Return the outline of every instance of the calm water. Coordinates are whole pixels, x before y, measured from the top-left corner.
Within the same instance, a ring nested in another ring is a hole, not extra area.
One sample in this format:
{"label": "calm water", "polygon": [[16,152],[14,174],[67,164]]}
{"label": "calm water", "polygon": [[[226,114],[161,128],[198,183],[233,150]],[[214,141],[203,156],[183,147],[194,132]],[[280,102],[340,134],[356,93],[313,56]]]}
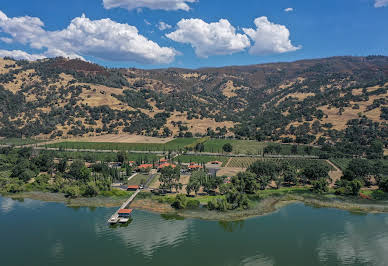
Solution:
{"label": "calm water", "polygon": [[225,223],[189,219],[181,220],[169,220],[159,215],[135,210],[133,222],[126,227],[111,228],[104,223],[114,210],[110,208],[69,208],[61,204],[27,200],[22,202],[0,197],[0,255],[1,265],[167,265],[334,265],[388,265],[388,215],[356,215],[343,211],[331,209],[316,209],[299,204],[290,205],[268,216],[249,219],[243,222]]}

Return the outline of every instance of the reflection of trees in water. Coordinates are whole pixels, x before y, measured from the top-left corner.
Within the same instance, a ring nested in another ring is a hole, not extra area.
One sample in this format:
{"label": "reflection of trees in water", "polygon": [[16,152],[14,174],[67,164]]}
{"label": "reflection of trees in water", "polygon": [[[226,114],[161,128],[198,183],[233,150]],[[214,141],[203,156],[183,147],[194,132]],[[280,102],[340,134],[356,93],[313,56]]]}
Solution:
{"label": "reflection of trees in water", "polygon": [[344,228],[344,232],[340,234],[324,234],[320,240],[317,248],[319,259],[322,261],[330,261],[330,257],[336,257],[337,260],[343,264],[350,265],[358,264],[379,265],[388,265],[388,234],[386,230],[386,226],[384,221],[372,215],[368,215],[365,219],[363,223],[346,222]]}
{"label": "reflection of trees in water", "polygon": [[109,229],[109,234],[113,234],[120,238],[126,245],[134,248],[140,251],[144,256],[151,257],[153,256],[154,252],[157,252],[159,248],[178,245],[183,242],[184,242],[190,233],[190,229],[192,224],[192,220],[182,220],[163,217],[155,214],[140,211],[136,211],[133,215],[133,220],[128,227],[121,227],[119,224],[115,229],[111,228],[105,224],[96,224],[96,230],[97,234],[106,234]]}
{"label": "reflection of trees in water", "polygon": [[240,220],[236,221],[219,221],[219,225],[222,227],[225,232],[233,232],[237,230],[241,230],[244,226],[244,220]]}
{"label": "reflection of trees in water", "polygon": [[165,214],[161,214],[161,217],[165,220],[185,220],[185,218],[175,213],[167,213]]}

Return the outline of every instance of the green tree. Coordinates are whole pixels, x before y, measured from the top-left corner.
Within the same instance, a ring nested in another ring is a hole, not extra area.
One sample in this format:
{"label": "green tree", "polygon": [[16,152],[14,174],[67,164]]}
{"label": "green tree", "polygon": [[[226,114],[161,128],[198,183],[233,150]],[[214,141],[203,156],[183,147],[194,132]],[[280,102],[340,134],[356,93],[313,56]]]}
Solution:
{"label": "green tree", "polygon": [[322,178],[321,179],[312,181],[312,190],[314,193],[321,194],[325,193],[329,191],[328,184],[326,180],[327,179]]}
{"label": "green tree", "polygon": [[233,147],[232,146],[230,143],[225,143],[227,144],[224,144],[222,148],[224,152],[225,152],[229,153],[233,151]]}
{"label": "green tree", "polygon": [[162,168],[160,177],[159,178],[160,184],[160,189],[166,189],[170,191],[171,191],[174,186],[176,189],[176,184],[178,184],[180,179],[180,168],[178,167],[174,168],[170,166]]}
{"label": "green tree", "polygon": [[329,173],[330,169],[329,166],[316,162],[313,163],[305,167],[302,172],[302,176],[311,182],[329,178]]}
{"label": "green tree", "polygon": [[172,207],[174,207],[176,209],[186,209],[188,201],[187,197],[183,194],[178,194],[178,196],[177,194],[173,203],[172,202]]}

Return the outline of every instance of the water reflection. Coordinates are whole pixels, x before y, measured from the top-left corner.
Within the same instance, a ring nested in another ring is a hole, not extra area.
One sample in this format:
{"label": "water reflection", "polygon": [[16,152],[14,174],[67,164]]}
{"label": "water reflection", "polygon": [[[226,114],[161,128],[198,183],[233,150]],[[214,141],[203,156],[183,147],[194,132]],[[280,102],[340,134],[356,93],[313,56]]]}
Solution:
{"label": "water reflection", "polygon": [[274,261],[270,258],[268,258],[260,254],[259,254],[242,260],[240,264],[240,265],[247,266],[270,266],[275,265]]}
{"label": "water reflection", "polygon": [[177,214],[171,213],[170,214],[168,213],[166,214],[161,214],[161,218],[163,218],[165,220],[185,220],[185,218],[184,217]]}
{"label": "water reflection", "polygon": [[226,232],[235,232],[237,230],[241,230],[244,226],[244,220],[241,220],[237,221],[220,221],[218,222],[221,228]]}
{"label": "water reflection", "polygon": [[322,262],[330,261],[330,257],[334,256],[344,265],[364,264],[373,265],[388,265],[388,233],[380,230],[382,228],[376,225],[382,220],[378,220],[371,215],[364,220],[368,223],[359,223],[347,222],[345,223],[344,232],[341,234],[323,235],[321,238],[317,249],[319,258]]}
{"label": "water reflection", "polygon": [[191,220],[175,220],[161,218],[157,219],[155,215],[140,211],[135,211],[133,216],[134,216],[133,222],[126,228],[118,228],[112,229],[104,224],[97,225],[97,233],[102,234],[106,234],[105,230],[112,230],[108,233],[114,234],[122,240],[126,245],[139,251],[145,256],[152,257],[154,252],[158,251],[158,248],[171,246],[170,247],[176,246],[183,242],[191,232],[190,229],[192,222]]}
{"label": "water reflection", "polygon": [[13,211],[16,208],[20,206],[27,208],[35,208],[40,207],[44,205],[44,202],[27,199],[19,198],[12,199],[14,198],[0,198],[0,211],[4,213],[8,213]]}

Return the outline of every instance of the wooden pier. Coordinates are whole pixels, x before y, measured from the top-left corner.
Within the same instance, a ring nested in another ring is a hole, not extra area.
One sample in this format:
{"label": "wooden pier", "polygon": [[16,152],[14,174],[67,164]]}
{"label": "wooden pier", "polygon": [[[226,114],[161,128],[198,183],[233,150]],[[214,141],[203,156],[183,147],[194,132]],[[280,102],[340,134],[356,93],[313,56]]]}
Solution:
{"label": "wooden pier", "polygon": [[113,224],[119,222],[119,216],[118,214],[119,210],[124,209],[132,202],[141,190],[142,189],[138,189],[127,201],[123,203],[119,209],[114,213],[108,221],[108,223]]}
{"label": "wooden pier", "polygon": [[[126,209],[141,191],[142,189],[141,190],[140,188],[136,190],[134,194],[132,194],[130,198],[125,202],[124,202],[118,210],[112,215],[108,221],[109,224],[115,224],[119,222],[120,222],[119,215],[120,214],[118,214],[121,209]],[[156,172],[152,174],[151,174],[147,181],[146,182],[144,188],[148,188],[149,185],[154,178],[156,174]],[[134,175],[130,177],[131,178],[135,177],[134,176]]]}

